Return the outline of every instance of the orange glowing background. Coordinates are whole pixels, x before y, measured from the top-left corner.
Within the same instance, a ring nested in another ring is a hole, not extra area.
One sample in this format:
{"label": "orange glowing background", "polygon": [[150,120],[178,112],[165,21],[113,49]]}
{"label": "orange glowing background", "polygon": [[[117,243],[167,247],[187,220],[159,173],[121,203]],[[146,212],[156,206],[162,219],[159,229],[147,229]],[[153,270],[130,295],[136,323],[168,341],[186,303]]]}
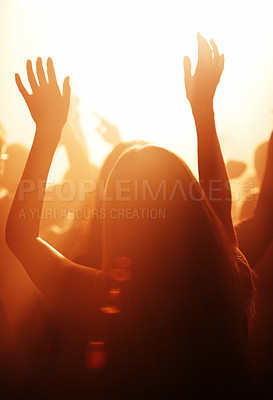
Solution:
{"label": "orange glowing background", "polygon": [[[95,130],[97,121],[92,112],[97,112],[119,127],[124,140],[139,138],[154,142],[175,151],[185,159],[196,173],[196,138],[193,119],[185,95],[183,77],[183,55],[189,55],[195,64],[197,51],[196,32],[200,31],[207,39],[214,38],[220,51],[224,52],[226,61],[223,75],[215,100],[216,120],[220,139],[225,158],[239,158],[251,164],[253,151],[257,144],[268,138],[272,129],[273,89],[273,39],[272,6],[270,1],[224,1],[140,0],[136,1],[120,0],[92,0],[88,1],[46,0],[0,0],[0,53],[1,57],[0,76],[0,119],[6,128],[9,141],[19,141],[30,146],[34,131],[34,125],[14,82],[14,73],[19,72],[26,83],[25,63],[28,58],[35,60],[37,56],[53,58],[59,81],[69,74],[73,91],[81,98],[80,112],[90,158],[98,166],[112,147],[103,141]],[[59,149],[55,158],[51,172],[51,179],[58,179],[66,166],[65,152]]]}

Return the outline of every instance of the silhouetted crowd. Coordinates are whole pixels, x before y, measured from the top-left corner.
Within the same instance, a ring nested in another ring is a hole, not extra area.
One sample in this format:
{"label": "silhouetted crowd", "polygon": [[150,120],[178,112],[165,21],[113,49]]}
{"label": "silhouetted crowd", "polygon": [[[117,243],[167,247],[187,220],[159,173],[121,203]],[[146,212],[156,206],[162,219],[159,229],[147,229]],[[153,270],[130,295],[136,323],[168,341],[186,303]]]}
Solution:
{"label": "silhouetted crowd", "polygon": [[[98,114],[98,133],[113,147],[100,168],[90,162],[78,109],[79,99],[70,93],[69,77],[65,78],[62,90],[58,85],[52,60],[48,58],[45,72],[41,58],[36,60],[36,75],[31,61],[27,60],[27,74],[32,93],[28,93],[19,75],[15,75],[16,84],[36,125],[35,135],[30,151],[21,144],[7,142],[4,128],[0,126],[0,263],[0,353],[1,399],[146,399],[155,398],[174,399],[211,398],[220,399],[247,398],[264,399],[273,397],[273,135],[256,149],[254,158],[255,176],[250,176],[248,166],[241,161],[231,160],[225,164],[216,130],[213,100],[224,66],[224,58],[212,39],[209,44],[198,32],[198,62],[193,75],[189,57],[184,58],[185,89],[196,127],[198,154],[198,181],[183,160],[173,152],[143,140],[124,142],[117,127]],[[58,146],[64,146],[70,164],[60,184],[46,184],[52,160]]]}

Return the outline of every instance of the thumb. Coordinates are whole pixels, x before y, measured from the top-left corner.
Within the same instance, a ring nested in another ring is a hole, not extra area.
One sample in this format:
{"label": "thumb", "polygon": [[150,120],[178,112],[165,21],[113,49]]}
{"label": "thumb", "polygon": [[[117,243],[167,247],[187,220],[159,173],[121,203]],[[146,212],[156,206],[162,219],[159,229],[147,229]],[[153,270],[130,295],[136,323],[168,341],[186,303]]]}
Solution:
{"label": "thumb", "polygon": [[22,83],[20,76],[17,72],[15,75],[15,80],[18,88],[26,103],[28,104],[28,101],[29,95],[27,91]]}

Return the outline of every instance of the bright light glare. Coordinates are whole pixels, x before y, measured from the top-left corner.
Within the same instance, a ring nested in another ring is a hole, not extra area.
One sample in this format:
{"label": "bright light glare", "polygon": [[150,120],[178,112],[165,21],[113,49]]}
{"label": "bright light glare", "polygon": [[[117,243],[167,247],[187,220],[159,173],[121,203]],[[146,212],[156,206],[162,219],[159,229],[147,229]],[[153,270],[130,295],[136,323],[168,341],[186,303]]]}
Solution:
{"label": "bright light glare", "polygon": [[[6,13],[10,18],[5,25],[6,33],[3,37],[10,41],[9,56],[2,58],[7,64],[6,73],[18,71],[26,80],[25,63],[27,58],[35,59],[39,55],[45,58],[49,55],[53,57],[60,82],[69,73],[71,80],[72,88],[81,99],[82,123],[85,131],[91,159],[99,165],[110,149],[95,131],[96,120],[92,114],[94,110],[119,126],[124,140],[139,138],[151,141],[174,150],[184,158],[196,173],[196,143],[193,119],[185,96],[182,65],[184,55],[189,55],[195,66],[197,51],[196,34],[199,30],[207,39],[214,38],[221,52],[225,53],[226,65],[215,101],[216,116],[219,135],[226,158],[239,158],[250,161],[255,145],[269,136],[272,124],[272,91],[267,90],[272,82],[272,47],[273,41],[270,2],[228,1],[137,1],[84,1],[72,2],[51,0],[46,1],[10,1],[6,6]],[[10,131],[10,138],[28,143],[33,129],[24,106],[15,88],[6,87],[10,106],[18,105],[19,118],[14,122],[11,111],[3,118],[6,126]]]}

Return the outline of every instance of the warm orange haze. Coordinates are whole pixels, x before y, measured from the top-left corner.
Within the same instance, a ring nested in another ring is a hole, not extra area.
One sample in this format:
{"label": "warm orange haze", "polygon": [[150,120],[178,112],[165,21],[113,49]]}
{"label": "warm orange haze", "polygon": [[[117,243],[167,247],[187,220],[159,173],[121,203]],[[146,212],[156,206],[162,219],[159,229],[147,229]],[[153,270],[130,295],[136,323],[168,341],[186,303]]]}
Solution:
{"label": "warm orange haze", "polygon": [[227,398],[256,399],[272,393],[273,365],[273,196],[272,63],[273,32],[269,2],[130,1],[52,1],[13,0],[8,2],[0,1],[0,250],[0,399],[74,399]]}
{"label": "warm orange haze", "polygon": [[[98,120],[91,112],[96,111],[118,127],[125,141],[138,138],[166,146],[183,157],[197,173],[196,167],[194,127],[183,92],[183,76],[181,72],[184,55],[190,55],[195,65],[197,55],[195,45],[196,32],[200,31],[207,39],[214,37],[225,53],[226,63],[221,86],[215,100],[217,111],[217,124],[226,159],[239,158],[249,163],[252,169],[252,154],[257,144],[266,139],[272,125],[272,46],[273,38],[270,2],[231,1],[227,2],[211,1],[141,1],[134,3],[126,1],[80,1],[76,4],[64,1],[52,1],[13,0],[1,3],[1,28],[2,35],[0,50],[5,63],[1,66],[1,87],[6,97],[1,99],[1,117],[11,141],[18,140],[30,147],[33,127],[31,119],[26,115],[22,101],[17,95],[13,74],[18,71],[24,75],[26,59],[52,56],[58,68],[57,73],[60,79],[69,73],[73,92],[80,97],[79,109],[90,156],[96,164],[100,164],[111,148],[104,143],[96,132]],[[65,153],[62,149],[56,162],[59,169],[66,160]],[[16,119],[10,116],[13,103],[18,110]],[[56,169],[49,179],[61,178]]]}

